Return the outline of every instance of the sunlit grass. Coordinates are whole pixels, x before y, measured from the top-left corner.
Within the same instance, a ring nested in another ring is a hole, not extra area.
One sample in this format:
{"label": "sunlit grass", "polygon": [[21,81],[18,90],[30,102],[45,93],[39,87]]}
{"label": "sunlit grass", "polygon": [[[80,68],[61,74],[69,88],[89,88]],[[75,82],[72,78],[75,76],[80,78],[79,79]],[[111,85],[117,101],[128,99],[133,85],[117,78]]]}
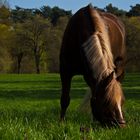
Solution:
{"label": "sunlit grass", "polygon": [[[123,87],[126,99],[124,108],[127,124],[126,128],[122,129],[116,128],[102,128],[98,122],[91,120],[91,115],[78,112],[78,107],[86,91],[87,87],[82,77],[78,76],[73,79],[72,85],[71,96],[72,100],[67,112],[66,118],[66,122],[62,124],[59,121],[59,113],[60,107],[59,102],[61,85],[60,84],[60,79],[58,74],[45,74],[37,75],[33,74],[29,75],[0,75],[0,139],[5,140],[79,140],[127,140],[139,140],[140,138],[140,81],[140,74],[136,73],[131,74],[127,74],[125,79],[123,83]],[[89,128],[89,132],[81,132],[80,127]]]}

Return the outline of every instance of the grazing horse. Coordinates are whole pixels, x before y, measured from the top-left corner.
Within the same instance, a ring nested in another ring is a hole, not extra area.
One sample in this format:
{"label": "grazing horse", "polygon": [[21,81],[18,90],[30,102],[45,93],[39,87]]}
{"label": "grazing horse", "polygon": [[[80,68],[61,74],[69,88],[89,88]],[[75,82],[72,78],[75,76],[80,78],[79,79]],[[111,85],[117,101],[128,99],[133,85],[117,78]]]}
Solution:
{"label": "grazing horse", "polygon": [[104,125],[112,125],[117,124],[120,126],[124,126],[125,122],[122,110],[122,107],[124,100],[123,92],[120,83],[124,76],[125,58],[125,32],[124,27],[121,21],[115,16],[111,14],[107,13],[100,12],[93,8],[92,5],[89,5],[83,8],[82,8],[72,16],[67,26],[63,37],[62,44],[60,52],[60,73],[62,85],[61,104],[61,115],[60,113],[61,120],[64,120],[66,110],[70,102],[70,98],[69,94],[70,90],[71,80],[74,75],[83,75],[86,82],[91,89],[92,93],[90,101],[92,113],[95,118]]}

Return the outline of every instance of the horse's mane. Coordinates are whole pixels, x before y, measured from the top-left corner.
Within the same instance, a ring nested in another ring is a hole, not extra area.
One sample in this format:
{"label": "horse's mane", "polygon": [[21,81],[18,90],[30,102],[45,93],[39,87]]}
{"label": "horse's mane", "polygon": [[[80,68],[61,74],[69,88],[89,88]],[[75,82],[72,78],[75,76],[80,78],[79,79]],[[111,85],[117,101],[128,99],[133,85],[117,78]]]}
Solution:
{"label": "horse's mane", "polygon": [[108,32],[107,28],[104,22],[105,22],[102,18],[98,11],[94,9],[90,6],[88,6],[88,11],[90,15],[93,26],[95,26],[95,31],[92,36],[90,36],[88,40],[82,45],[84,49],[85,54],[90,65],[90,69],[91,68],[93,72],[93,76],[98,82],[103,78],[107,77],[114,69],[113,56],[111,50],[109,39]]}

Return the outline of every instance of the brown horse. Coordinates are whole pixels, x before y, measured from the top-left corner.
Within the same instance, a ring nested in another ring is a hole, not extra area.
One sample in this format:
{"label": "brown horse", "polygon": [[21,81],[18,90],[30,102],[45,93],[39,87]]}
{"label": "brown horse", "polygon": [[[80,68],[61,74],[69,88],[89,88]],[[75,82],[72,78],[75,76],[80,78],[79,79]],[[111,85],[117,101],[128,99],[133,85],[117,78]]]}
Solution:
{"label": "brown horse", "polygon": [[70,98],[69,94],[70,90],[71,80],[73,76],[79,74],[83,75],[86,82],[91,89],[92,93],[91,101],[91,107],[93,116],[102,124],[109,125],[119,124],[119,126],[124,126],[125,122],[124,117],[122,111],[122,107],[124,100],[124,98],[120,83],[124,76],[125,54],[125,32],[124,27],[121,21],[115,16],[111,14],[107,13],[103,13],[96,10],[91,5],[87,5],[89,6],[82,8],[75,14],[73,16],[70,20],[66,28],[63,39],[62,44],[60,55],[60,73],[62,84],[61,107],[61,120],[63,120],[68,106],[70,102]]}

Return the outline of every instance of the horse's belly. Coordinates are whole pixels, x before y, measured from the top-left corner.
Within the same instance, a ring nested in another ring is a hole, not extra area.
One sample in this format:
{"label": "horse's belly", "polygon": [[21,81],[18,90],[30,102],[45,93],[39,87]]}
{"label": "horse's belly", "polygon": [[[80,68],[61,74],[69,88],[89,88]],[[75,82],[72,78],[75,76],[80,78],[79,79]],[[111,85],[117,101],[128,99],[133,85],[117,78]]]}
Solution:
{"label": "horse's belly", "polygon": [[72,73],[74,75],[79,74],[83,74],[84,70],[84,66],[83,59],[80,53],[80,51],[76,50],[72,50],[74,51],[67,49],[67,51],[62,51],[60,55],[60,67],[61,71],[64,71]]}

